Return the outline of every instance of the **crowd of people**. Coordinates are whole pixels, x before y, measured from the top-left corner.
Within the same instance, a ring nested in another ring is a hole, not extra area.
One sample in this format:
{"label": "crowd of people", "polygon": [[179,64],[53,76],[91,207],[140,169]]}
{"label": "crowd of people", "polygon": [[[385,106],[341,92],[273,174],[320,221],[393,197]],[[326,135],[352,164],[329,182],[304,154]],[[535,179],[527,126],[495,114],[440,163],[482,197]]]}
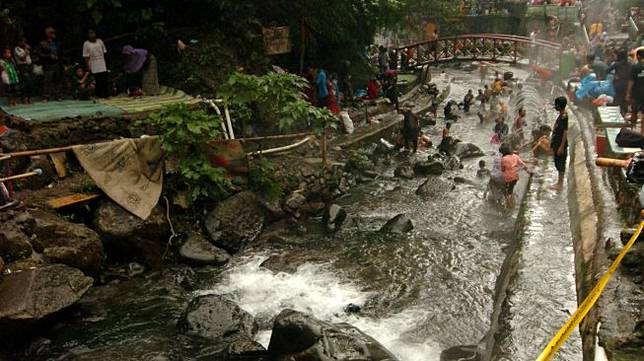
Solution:
{"label": "crowd of people", "polygon": [[[558,175],[557,182],[549,188],[556,190],[562,189],[565,175],[568,151],[568,119],[567,110],[568,100],[564,97],[557,97],[554,102],[554,107],[559,115],[552,126],[541,125],[527,136],[526,127],[527,110],[521,106],[516,111],[516,115],[511,117],[507,103],[511,100],[515,93],[522,89],[522,85],[508,78],[510,74],[504,77],[496,71],[490,84],[486,83],[488,71],[485,65],[481,65],[481,76],[483,87],[476,96],[471,88],[466,93],[461,103],[451,99],[446,102],[443,109],[444,126],[440,136],[440,141],[436,148],[439,153],[449,156],[455,142],[451,134],[453,124],[463,118],[461,114],[471,113],[473,108],[478,106],[477,113],[481,125],[485,127],[494,122],[490,140],[499,150],[491,170],[486,168],[486,161],[480,161],[476,177],[489,179],[486,197],[510,209],[514,206],[514,190],[521,170],[532,172],[518,154],[526,150],[533,156],[551,156]],[[403,121],[397,147],[415,153],[420,148],[432,146],[431,139],[422,132],[419,117],[412,110],[414,104],[404,104]]]}
{"label": "crowd of people", "polygon": [[121,54],[124,65],[119,72],[111,72],[106,62],[107,47],[94,30],[87,31],[87,38],[78,54],[71,56],[63,50],[57,36],[57,31],[52,27],[47,27],[44,32],[45,38],[33,47],[23,38],[14,46],[3,47],[0,70],[4,92],[9,106],[16,106],[20,100],[25,105],[31,104],[33,97],[40,96],[43,102],[62,99],[67,96],[80,100],[86,100],[95,97],[106,98],[118,93],[117,81],[124,77],[126,90],[130,96],[155,95],[159,93],[159,87],[156,58],[147,50],[126,45],[122,47]]}

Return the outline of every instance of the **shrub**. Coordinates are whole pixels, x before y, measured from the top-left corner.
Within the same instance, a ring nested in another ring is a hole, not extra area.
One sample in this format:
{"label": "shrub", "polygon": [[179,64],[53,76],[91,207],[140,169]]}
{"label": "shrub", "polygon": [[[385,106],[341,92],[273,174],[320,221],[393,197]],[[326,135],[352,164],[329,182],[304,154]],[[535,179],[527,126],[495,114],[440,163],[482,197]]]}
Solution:
{"label": "shrub", "polygon": [[292,74],[280,74],[272,72],[262,76],[249,75],[240,73],[233,73],[228,80],[220,89],[218,95],[228,103],[235,115],[235,119],[241,121],[243,125],[256,124],[265,129],[276,128],[281,131],[292,129],[307,129],[317,132],[321,132],[335,120],[327,109],[316,108],[305,100],[304,91],[309,84],[306,79]]}
{"label": "shrub", "polygon": [[264,158],[260,158],[250,163],[249,169],[248,184],[250,189],[270,200],[280,199],[284,194],[282,187],[275,179],[274,174],[274,166],[270,161]]}
{"label": "shrub", "polygon": [[162,110],[148,116],[142,123],[155,127],[160,133],[161,145],[167,156],[175,158],[178,162],[176,173],[179,189],[186,189],[190,192],[192,201],[221,198],[227,194],[231,187],[231,183],[225,176],[225,170],[211,165],[208,156],[210,150],[209,141],[223,138],[220,129],[221,118],[209,115],[201,110],[191,110],[184,104],[168,105]]}

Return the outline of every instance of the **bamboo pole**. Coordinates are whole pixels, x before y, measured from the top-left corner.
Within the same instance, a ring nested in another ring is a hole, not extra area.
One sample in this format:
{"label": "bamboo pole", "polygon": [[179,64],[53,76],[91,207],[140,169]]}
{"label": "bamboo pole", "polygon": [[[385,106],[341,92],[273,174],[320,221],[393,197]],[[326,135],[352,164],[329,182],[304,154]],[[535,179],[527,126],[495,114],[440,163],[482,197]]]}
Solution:
{"label": "bamboo pole", "polygon": [[226,121],[229,133],[230,139],[235,139],[235,137],[234,133],[230,116],[229,111],[228,105],[224,103],[224,109]]}
{"label": "bamboo pole", "polygon": [[3,182],[15,180],[26,178],[34,176],[38,176],[43,174],[43,171],[40,169],[35,169],[34,171],[16,175],[11,176],[2,178],[0,178],[0,182]]}
{"label": "bamboo pole", "polygon": [[75,146],[64,146],[66,147],[49,148],[45,149],[33,150],[22,151],[9,153],[0,155],[0,160],[3,160],[11,158],[22,157],[42,155],[56,153],[71,151]]}
{"label": "bamboo pole", "polygon": [[227,140],[229,139],[229,135],[221,112],[218,106],[216,105],[214,100],[210,99],[206,101],[208,105],[214,109],[217,114],[222,120],[220,124],[222,128],[222,130],[224,134],[224,138]]}
{"label": "bamboo pole", "polygon": [[278,135],[260,136],[256,137],[240,138],[236,139],[242,142],[254,141],[269,140],[290,139],[294,138],[298,138],[308,136],[315,135],[315,133],[309,132],[305,132],[301,133],[298,133]]}
{"label": "bamboo pole", "polygon": [[597,166],[602,167],[626,168],[630,164],[631,160],[626,160],[607,158],[597,158],[595,162]]}
{"label": "bamboo pole", "polygon": [[310,136],[309,136],[295,143],[285,146],[263,150],[247,153],[247,156],[253,156],[270,154],[277,153],[294,149],[305,144],[310,141],[312,137]]}

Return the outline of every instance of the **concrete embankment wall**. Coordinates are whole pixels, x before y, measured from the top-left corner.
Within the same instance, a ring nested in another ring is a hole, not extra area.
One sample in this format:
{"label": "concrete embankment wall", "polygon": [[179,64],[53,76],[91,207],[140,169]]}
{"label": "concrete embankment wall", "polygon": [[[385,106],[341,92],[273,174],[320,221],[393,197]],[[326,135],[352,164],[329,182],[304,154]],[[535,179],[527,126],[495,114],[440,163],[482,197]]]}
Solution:
{"label": "concrete embankment wall", "polygon": [[[575,253],[577,291],[579,303],[585,298],[611,263],[615,248],[619,248],[620,232],[623,224],[609,179],[611,173],[594,165],[596,155],[592,113],[583,109],[575,109],[571,113],[570,144],[570,171],[568,175],[569,189],[569,208]],[[643,306],[641,287],[633,283],[633,279],[624,273],[623,265],[619,267],[600,299],[580,326],[583,343],[584,360],[635,360],[642,359],[642,348],[637,349],[637,330]]]}

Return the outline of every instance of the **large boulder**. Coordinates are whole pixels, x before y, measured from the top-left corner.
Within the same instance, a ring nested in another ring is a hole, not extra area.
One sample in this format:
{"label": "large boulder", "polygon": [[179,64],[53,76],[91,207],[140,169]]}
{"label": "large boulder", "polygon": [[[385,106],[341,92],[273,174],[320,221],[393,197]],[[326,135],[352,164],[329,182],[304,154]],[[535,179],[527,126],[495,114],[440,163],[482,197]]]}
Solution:
{"label": "large boulder", "polygon": [[266,213],[262,204],[252,192],[244,191],[226,199],[217,205],[213,210],[209,212],[205,220],[205,228],[209,237],[214,244],[232,253],[236,253],[244,247],[254,241],[260,234],[266,222]]}
{"label": "large boulder", "polygon": [[323,218],[324,222],[329,230],[334,231],[339,230],[342,225],[347,218],[347,214],[345,210],[340,206],[336,204],[331,204],[325,211]]}
{"label": "large boulder", "polygon": [[390,234],[403,234],[411,231],[414,227],[413,221],[405,214],[399,214],[387,222],[380,230],[380,232]]}
{"label": "large boulder", "polygon": [[306,204],[307,199],[301,192],[297,191],[292,193],[288,196],[284,202],[284,209],[291,214],[299,218],[300,213],[300,209]]}
{"label": "large boulder", "polygon": [[135,260],[142,262],[153,267],[160,267],[163,263],[162,258],[170,232],[169,224],[166,217],[165,209],[158,204],[147,219],[143,220],[111,201],[102,202],[95,212],[93,222],[94,229],[102,236],[109,260],[129,262]]}
{"label": "large boulder", "polygon": [[442,196],[455,189],[455,184],[447,180],[437,177],[433,177],[428,179],[422,184],[417,188],[416,194],[423,197],[429,197],[434,198]]}
{"label": "large boulder", "polygon": [[211,244],[200,234],[193,234],[179,249],[179,254],[183,259],[185,261],[190,264],[201,265],[224,265],[230,260],[230,256],[226,251]]}
{"label": "large boulder", "polygon": [[432,175],[441,175],[445,171],[446,167],[442,162],[435,160],[431,160],[429,161],[421,162],[414,164],[414,172],[418,175],[425,175],[423,176]]}
{"label": "large boulder", "polygon": [[69,222],[53,214],[41,211],[33,211],[28,215],[24,215],[20,220],[24,232],[30,235],[33,248],[38,252],[43,254],[45,260],[49,263],[60,263],[80,269],[86,273],[95,274],[101,266],[104,256],[103,244],[98,234],[84,225]]}
{"label": "large boulder", "polygon": [[30,326],[35,322],[47,316],[55,313],[77,302],[91,286],[93,282],[92,278],[85,276],[82,271],[65,265],[56,264],[34,269],[28,269],[5,276],[0,279],[0,339],[15,337],[14,331],[21,330]]}
{"label": "large boulder", "polygon": [[31,157],[30,162],[23,172],[32,172],[38,169],[41,171],[41,174],[36,176],[25,178],[17,182],[22,189],[32,189],[36,190],[41,189],[55,181],[57,176],[53,164],[48,160],[46,156],[37,156],[35,157]]}
{"label": "large boulder", "polygon": [[397,178],[408,179],[413,179],[415,175],[413,169],[409,166],[404,165],[397,167],[394,172],[394,176]]}
{"label": "large boulder", "polygon": [[469,346],[458,346],[452,347],[441,352],[440,361],[459,361],[463,360],[480,361],[481,357],[477,345],[471,345]]}
{"label": "large boulder", "polygon": [[197,297],[190,301],[179,322],[178,327],[184,332],[210,339],[220,340],[225,338],[232,339],[236,339],[253,338],[257,332],[258,328],[257,324],[252,316],[237,305],[237,304],[221,295],[206,295]]}
{"label": "large boulder", "polygon": [[443,163],[446,170],[456,170],[464,168],[459,157],[455,155],[451,155],[444,158]]}
{"label": "large boulder", "polygon": [[135,237],[141,237],[152,240],[157,240],[161,242],[166,242],[170,231],[164,207],[157,205],[147,219],[144,220],[134,215],[112,201],[105,201],[100,204],[95,213],[93,222],[97,232],[102,236],[114,240],[124,240],[131,239]]}
{"label": "large boulder", "polygon": [[462,159],[473,158],[484,156],[485,154],[479,147],[474,144],[465,142],[459,142],[454,144],[451,153],[457,156]]}
{"label": "large boulder", "polygon": [[0,256],[7,262],[11,262],[30,256],[32,252],[32,248],[29,242],[29,238],[22,231],[18,226],[10,222],[5,222],[0,229]]}
{"label": "large boulder", "polygon": [[275,318],[271,339],[267,350],[272,361],[351,361],[355,360],[372,361],[396,361],[396,357],[375,340],[358,329],[348,324],[332,324],[318,320],[312,317],[293,310],[284,310]]}
{"label": "large boulder", "polygon": [[268,361],[268,354],[266,349],[260,344],[250,339],[243,338],[232,342],[228,345],[224,358],[224,361]]}

